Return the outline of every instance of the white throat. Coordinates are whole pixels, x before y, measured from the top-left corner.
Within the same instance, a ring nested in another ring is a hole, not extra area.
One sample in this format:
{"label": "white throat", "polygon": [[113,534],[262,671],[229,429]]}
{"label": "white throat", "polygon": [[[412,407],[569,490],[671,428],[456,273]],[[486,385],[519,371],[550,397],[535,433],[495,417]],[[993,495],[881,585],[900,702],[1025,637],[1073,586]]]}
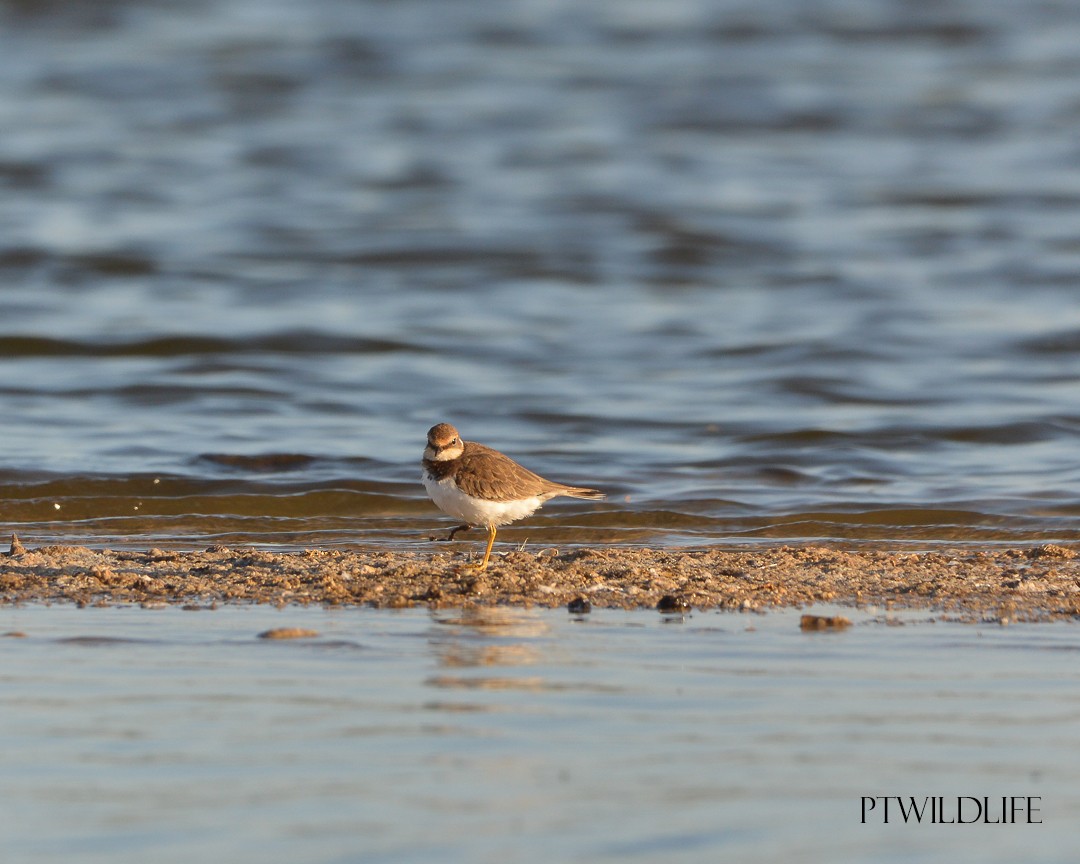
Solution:
{"label": "white throat", "polygon": [[424,458],[430,461],[450,461],[459,458],[462,454],[464,448],[458,446],[437,451],[429,445],[424,452]]}

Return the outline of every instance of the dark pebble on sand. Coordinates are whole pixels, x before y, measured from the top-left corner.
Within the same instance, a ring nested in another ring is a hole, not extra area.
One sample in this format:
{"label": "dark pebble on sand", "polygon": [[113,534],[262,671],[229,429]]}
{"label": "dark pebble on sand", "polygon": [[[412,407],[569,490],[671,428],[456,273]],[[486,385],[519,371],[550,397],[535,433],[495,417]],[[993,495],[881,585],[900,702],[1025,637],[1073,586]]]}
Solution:
{"label": "dark pebble on sand", "polygon": [[674,595],[664,595],[658,602],[656,608],[662,613],[685,613],[691,611],[691,605],[685,598]]}
{"label": "dark pebble on sand", "polygon": [[257,638],[264,639],[298,639],[318,637],[319,633],[313,630],[295,627],[284,627],[280,628],[276,628],[259,633]]}
{"label": "dark pebble on sand", "polygon": [[835,616],[831,617],[812,615],[801,615],[800,622],[800,628],[804,630],[818,630],[841,629],[851,626],[852,621],[842,616]]}

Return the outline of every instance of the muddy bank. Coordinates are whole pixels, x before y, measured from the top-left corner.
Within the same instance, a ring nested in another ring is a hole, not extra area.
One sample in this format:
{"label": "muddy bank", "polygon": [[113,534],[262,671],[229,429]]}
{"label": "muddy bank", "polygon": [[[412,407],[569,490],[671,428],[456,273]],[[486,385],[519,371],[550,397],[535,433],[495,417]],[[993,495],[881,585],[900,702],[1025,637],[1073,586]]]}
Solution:
{"label": "muddy bank", "polygon": [[534,552],[512,551],[493,556],[489,570],[480,573],[464,566],[471,544],[427,552],[386,551],[378,549],[278,552],[214,546],[204,551],[112,551],[73,546],[24,548],[15,541],[11,552],[0,559],[0,603],[50,602],[209,605],[240,602],[279,604],[369,605],[378,607],[487,605],[560,606],[603,608],[675,608],[764,610],[822,603],[903,608],[926,608],[973,619],[1038,620],[1080,616],[1080,561],[1075,550],[1058,546],[1002,550],[948,550],[913,553],[825,548],[812,546],[741,550],[580,548]]}

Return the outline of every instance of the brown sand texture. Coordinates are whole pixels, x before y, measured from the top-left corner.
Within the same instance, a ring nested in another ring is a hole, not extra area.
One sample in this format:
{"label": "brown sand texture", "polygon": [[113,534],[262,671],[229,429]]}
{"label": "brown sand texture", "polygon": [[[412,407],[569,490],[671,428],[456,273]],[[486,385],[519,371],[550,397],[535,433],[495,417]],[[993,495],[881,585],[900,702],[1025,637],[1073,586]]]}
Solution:
{"label": "brown sand texture", "polygon": [[663,612],[720,609],[753,612],[827,604],[872,609],[927,609],[962,620],[1009,622],[1080,618],[1080,562],[1074,549],[1053,545],[1011,549],[946,549],[916,552],[798,546],[745,549],[556,548],[496,553],[485,572],[469,567],[473,543],[430,552],[371,549],[280,552],[215,546],[203,551],[109,551],[69,545],[25,548],[14,537],[10,553],[0,557],[0,604],[41,603],[179,605],[198,609],[228,603],[352,605],[382,608],[494,606],[560,607],[583,613],[592,609],[658,609]]}

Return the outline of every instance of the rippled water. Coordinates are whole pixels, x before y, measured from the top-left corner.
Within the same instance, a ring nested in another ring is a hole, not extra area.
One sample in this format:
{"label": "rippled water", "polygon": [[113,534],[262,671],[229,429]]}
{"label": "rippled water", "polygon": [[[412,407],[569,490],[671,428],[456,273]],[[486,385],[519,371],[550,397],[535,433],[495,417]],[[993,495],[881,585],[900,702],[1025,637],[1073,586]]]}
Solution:
{"label": "rippled water", "polygon": [[632,2],[456,4],[432,0],[285,3],[272,0],[64,4],[0,2],[0,299],[0,521],[34,540],[191,544],[214,538],[285,545],[418,542],[441,521],[416,482],[425,429],[443,419],[558,479],[606,488],[608,504],[559,503],[505,534],[507,541],[685,543],[837,538],[904,542],[1080,540],[1076,437],[1080,427],[1080,175],[1077,171],[1080,6],[997,2]]}
{"label": "rippled water", "polygon": [[[575,620],[562,611],[495,610],[446,613],[232,607],[210,611],[30,607],[3,611],[0,628],[19,629],[26,637],[2,639],[6,665],[0,676],[0,816],[5,862],[315,862],[782,861],[1072,861],[1079,808],[1075,732],[1080,715],[1075,629],[1064,624],[984,629],[899,615],[890,628],[859,613],[854,627],[840,633],[801,633],[796,612],[758,616],[696,613],[687,619],[606,611]],[[943,825],[861,822],[862,796],[1034,796],[1042,824]],[[256,633],[280,625],[315,628],[319,638],[287,642],[259,640]]]}

